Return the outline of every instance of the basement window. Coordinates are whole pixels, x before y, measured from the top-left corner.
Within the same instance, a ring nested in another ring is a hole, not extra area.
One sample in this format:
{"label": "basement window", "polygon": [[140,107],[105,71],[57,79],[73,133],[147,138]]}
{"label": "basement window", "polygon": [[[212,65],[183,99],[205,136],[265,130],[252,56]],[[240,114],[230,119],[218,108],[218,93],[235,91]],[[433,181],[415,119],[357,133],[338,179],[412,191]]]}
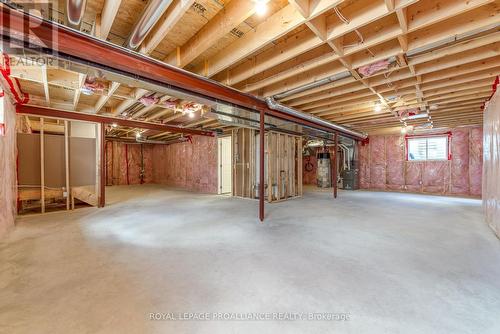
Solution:
{"label": "basement window", "polygon": [[407,161],[448,160],[450,160],[449,147],[449,136],[434,136],[430,137],[406,137],[407,157]]}

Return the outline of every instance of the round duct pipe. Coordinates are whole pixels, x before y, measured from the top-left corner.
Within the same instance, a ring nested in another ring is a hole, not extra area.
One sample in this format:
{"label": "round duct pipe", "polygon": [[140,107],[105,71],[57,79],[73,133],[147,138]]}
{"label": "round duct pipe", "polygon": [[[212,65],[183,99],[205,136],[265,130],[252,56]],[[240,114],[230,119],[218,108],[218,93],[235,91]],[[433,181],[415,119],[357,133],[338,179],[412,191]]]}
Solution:
{"label": "round duct pipe", "polygon": [[148,33],[158,21],[163,14],[171,3],[173,0],[150,0],[150,1],[144,10],[140,18],[135,25],[126,43],[126,47],[131,49],[135,49],[141,45]]}
{"label": "round duct pipe", "polygon": [[318,117],[314,116],[310,114],[304,113],[295,109],[281,104],[275,101],[272,97],[269,97],[265,100],[269,108],[275,110],[286,113],[293,116],[325,126],[335,131],[348,136],[358,140],[362,140],[367,139],[368,135],[364,133],[349,129],[340,125],[330,122]]}
{"label": "round duct pipe", "polygon": [[66,24],[72,28],[79,30],[81,25],[86,6],[86,0],[66,0]]}

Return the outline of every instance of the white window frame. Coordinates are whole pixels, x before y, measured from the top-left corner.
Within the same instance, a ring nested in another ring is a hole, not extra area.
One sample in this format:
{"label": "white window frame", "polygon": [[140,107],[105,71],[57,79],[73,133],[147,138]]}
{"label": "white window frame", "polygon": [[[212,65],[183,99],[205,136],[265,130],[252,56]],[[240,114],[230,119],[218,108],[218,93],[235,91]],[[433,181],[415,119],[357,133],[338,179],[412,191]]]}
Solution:
{"label": "white window frame", "polygon": [[[450,147],[450,136],[449,134],[447,135],[421,136],[408,136],[405,138],[406,142],[406,161],[413,162],[437,161],[446,161],[451,160]],[[428,140],[432,138],[445,138],[446,140],[446,147],[445,158],[441,159],[429,159],[428,156]],[[425,153],[426,157],[425,159],[410,159],[410,154],[409,149],[411,140],[425,140],[426,142],[426,149]]]}

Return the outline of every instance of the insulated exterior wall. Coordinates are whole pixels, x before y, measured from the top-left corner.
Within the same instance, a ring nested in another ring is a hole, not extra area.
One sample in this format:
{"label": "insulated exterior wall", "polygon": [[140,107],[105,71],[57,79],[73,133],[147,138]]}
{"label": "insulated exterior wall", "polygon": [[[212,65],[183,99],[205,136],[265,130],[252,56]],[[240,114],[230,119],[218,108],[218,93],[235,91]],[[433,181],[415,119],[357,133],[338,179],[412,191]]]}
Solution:
{"label": "insulated exterior wall", "polygon": [[14,225],[16,210],[17,189],[16,174],[16,116],[14,107],[7,97],[0,99],[0,103],[4,103],[4,113],[5,135],[0,137],[0,238]]}
{"label": "insulated exterior wall", "polygon": [[[132,144],[115,141],[108,141],[106,144],[106,185],[126,185],[141,184],[141,171],[144,167],[144,174],[142,179],[142,183],[153,183],[153,164],[152,160],[153,152],[153,145],[147,144]],[[142,156],[141,154],[142,147]]]}
{"label": "insulated exterior wall", "polygon": [[497,91],[486,105],[484,113],[484,136],[483,179],[482,185],[483,199],[483,204],[486,221],[499,238],[500,236],[500,92],[497,85]]}
{"label": "insulated exterior wall", "polygon": [[393,191],[401,191],[449,195],[459,195],[481,197],[481,191],[480,186],[481,182],[482,156],[482,127],[469,127],[453,129],[450,143],[452,159],[443,161],[406,161],[405,137],[400,135],[370,136],[368,144],[359,143],[360,175],[360,188]]}
{"label": "insulated exterior wall", "polygon": [[197,136],[192,136],[192,144],[190,141],[168,145],[155,145],[153,149],[153,182],[179,188],[206,193],[217,193],[217,140],[215,137]]}

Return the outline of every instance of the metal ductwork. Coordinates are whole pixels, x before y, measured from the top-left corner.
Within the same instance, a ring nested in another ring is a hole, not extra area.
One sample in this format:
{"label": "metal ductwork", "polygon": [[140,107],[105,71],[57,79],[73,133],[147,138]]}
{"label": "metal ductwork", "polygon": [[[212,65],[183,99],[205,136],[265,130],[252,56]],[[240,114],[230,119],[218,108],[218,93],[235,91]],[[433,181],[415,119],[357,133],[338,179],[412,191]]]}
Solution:
{"label": "metal ductwork", "polygon": [[445,47],[461,42],[469,40],[494,31],[498,31],[500,28],[500,23],[495,23],[485,27],[479,28],[469,32],[455,35],[421,47],[411,50],[409,50],[406,54],[408,58],[416,57],[422,54],[424,54],[440,48]]}
{"label": "metal ductwork", "polygon": [[282,99],[291,95],[297,94],[302,92],[308,90],[321,86],[325,85],[329,83],[343,79],[351,76],[351,74],[348,70],[343,72],[339,73],[317,81],[301,86],[279,94],[272,96],[276,99]]}
{"label": "metal ductwork", "polygon": [[79,30],[82,23],[86,5],[87,0],[66,0],[66,13],[65,17],[66,25],[74,29]]}
{"label": "metal ductwork", "polygon": [[148,4],[144,10],[140,18],[134,26],[125,46],[130,49],[135,49],[140,46],[149,32],[158,21],[171,3],[173,0],[150,0]]}
{"label": "metal ductwork", "polygon": [[337,124],[330,122],[318,117],[314,116],[310,114],[304,113],[295,109],[281,104],[275,101],[273,97],[268,97],[265,101],[270,109],[279,111],[308,121],[316,123],[329,128],[333,130],[355,138],[355,139],[362,140],[367,138],[369,136],[367,134],[352,130]]}
{"label": "metal ductwork", "polygon": [[[312,89],[352,76],[351,72],[347,71],[343,71],[345,72],[338,73],[311,83],[306,84],[302,86],[289,90],[279,94],[274,95],[273,98],[279,100],[295,94],[296,94]],[[389,63],[393,63],[396,62],[396,57],[392,56],[388,58]]]}

